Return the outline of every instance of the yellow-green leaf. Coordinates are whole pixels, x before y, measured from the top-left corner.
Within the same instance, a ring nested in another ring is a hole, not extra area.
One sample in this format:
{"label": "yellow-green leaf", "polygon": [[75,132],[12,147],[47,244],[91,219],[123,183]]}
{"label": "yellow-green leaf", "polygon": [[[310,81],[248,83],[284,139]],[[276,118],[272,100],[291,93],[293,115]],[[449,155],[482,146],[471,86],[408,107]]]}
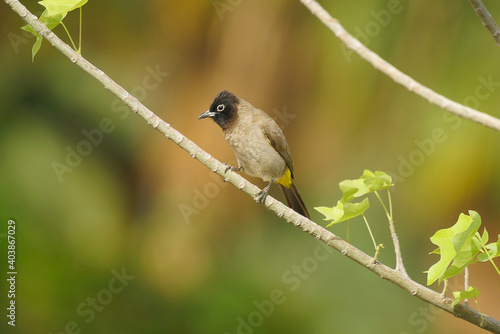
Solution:
{"label": "yellow-green leaf", "polygon": [[[461,214],[456,224],[449,228],[439,230],[430,238],[431,242],[439,247],[440,260],[431,267],[428,272],[427,282],[428,286],[437,280],[441,281],[459,273],[472,261],[479,251],[478,247],[473,241],[474,235],[480,227],[481,221],[479,214],[477,212],[470,210],[469,215]],[[453,261],[453,265],[448,270],[448,268]]]}
{"label": "yellow-green leaf", "polygon": [[44,0],[39,2],[39,4],[45,7],[48,13],[48,17],[50,17],[61,14],[65,14],[84,5],[88,0]]}
{"label": "yellow-green leaf", "polygon": [[471,298],[475,298],[479,295],[479,291],[477,289],[470,286],[467,291],[461,291],[453,292],[455,299],[452,304],[452,306],[454,306],[461,301],[467,299]]}

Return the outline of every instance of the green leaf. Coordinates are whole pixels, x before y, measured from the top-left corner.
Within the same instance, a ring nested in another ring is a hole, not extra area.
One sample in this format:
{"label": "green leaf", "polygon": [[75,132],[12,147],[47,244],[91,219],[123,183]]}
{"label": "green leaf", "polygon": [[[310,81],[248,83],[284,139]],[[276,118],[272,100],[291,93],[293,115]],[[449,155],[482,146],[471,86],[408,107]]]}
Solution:
{"label": "green leaf", "polygon": [[494,258],[500,256],[500,235],[498,235],[498,241],[494,243],[490,243],[484,247],[488,250],[488,253],[483,253],[478,255],[477,258],[478,261],[484,262],[489,260],[489,257]]}
{"label": "green leaf", "polygon": [[479,295],[479,291],[471,286],[470,286],[467,291],[461,291],[453,292],[455,299],[452,304],[452,306],[454,306],[461,301],[462,301],[466,299],[475,298]]}
{"label": "green leaf", "polygon": [[471,243],[472,239],[479,229],[481,223],[481,219],[477,212],[473,211],[469,211],[469,219],[467,219],[469,226],[465,230],[461,232],[456,231],[458,232],[452,236],[452,241],[454,248],[457,253],[462,249],[463,249],[465,245]]}
{"label": "green leaf", "polygon": [[481,238],[481,243],[484,245],[486,245],[489,239],[489,235],[486,229],[486,227],[484,227],[483,234],[483,236]]}
{"label": "green leaf", "polygon": [[392,185],[392,177],[384,172],[378,171],[374,173],[366,169],[361,177],[364,181],[365,185],[372,191],[377,191],[383,189],[389,189]]}
{"label": "green leaf", "polygon": [[360,178],[351,180],[345,180],[339,183],[339,187],[343,193],[343,196],[341,200],[344,204],[348,202],[355,198],[363,196],[369,193],[383,189],[388,189],[392,184],[392,178],[387,174],[378,170],[374,173],[368,170],[364,170],[363,174]]}
{"label": "green leaf", "polygon": [[82,7],[88,0],[44,0],[39,2],[39,4],[45,7],[48,13],[48,18],[56,15],[64,14],[64,15],[73,10]]}
{"label": "green leaf", "polygon": [[[40,21],[44,23],[50,30],[54,29],[64,18],[67,14],[62,14],[52,17],[48,17],[47,11],[44,11],[40,17]],[[37,38],[32,48],[32,60],[34,63],[34,59],[41,46],[43,38],[29,25],[24,25],[21,29],[31,33]]]}
{"label": "green leaf", "polygon": [[474,242],[470,242],[465,244],[464,245],[456,255],[452,263],[446,270],[444,274],[440,277],[440,281],[450,278],[459,274],[465,269],[465,267],[471,263],[476,262],[475,258],[480,251],[480,247]]}
{"label": "green leaf", "polygon": [[335,224],[354,218],[363,214],[369,207],[369,201],[370,200],[366,199],[359,203],[347,203],[345,204],[340,201],[336,204],[338,205],[333,208],[332,222],[326,226],[327,228]]}
{"label": "green leaf", "polygon": [[67,13],[64,13],[52,16],[48,16],[48,12],[44,11],[40,17],[40,21],[44,23],[50,30],[53,30],[56,26],[60,24],[65,17],[66,17]]}
{"label": "green leaf", "polygon": [[37,54],[41,46],[43,38],[40,36],[38,36],[32,48],[32,62],[34,62],[35,55]]}
{"label": "green leaf", "polygon": [[335,207],[328,207],[322,206],[320,207],[314,207],[314,209],[325,216],[324,220],[333,220],[335,216],[334,215],[334,211]]}
{"label": "green leaf", "polygon": [[[471,210],[469,215],[461,214],[456,224],[449,228],[439,230],[430,238],[431,242],[439,247],[439,253],[441,257],[438,262],[431,266],[428,272],[427,285],[432,285],[438,278],[440,283],[445,278],[451,277],[459,273],[472,261],[479,251],[477,245],[473,242],[473,238],[481,223],[480,217],[478,213]],[[448,268],[452,262],[452,266]]]}
{"label": "green leaf", "polygon": [[24,25],[26,26],[21,27],[21,29],[30,33],[34,35],[36,38],[35,42],[32,48],[32,62],[34,62],[35,55],[36,55],[39,50],[40,49],[43,38],[29,25]]}
{"label": "green leaf", "polygon": [[370,192],[369,187],[365,184],[364,180],[358,179],[352,180],[345,180],[339,183],[339,186],[342,192],[343,192],[342,203],[346,203],[357,197],[360,197]]}
{"label": "green leaf", "polygon": [[366,199],[359,203],[345,203],[345,204],[340,201],[338,201],[336,206],[332,207],[315,207],[316,210],[325,216],[324,220],[333,221],[326,227],[329,227],[334,224],[356,217],[363,214],[369,207],[369,201],[370,200]]}
{"label": "green leaf", "polygon": [[428,254],[436,254],[440,255],[440,249],[438,248],[433,251]]}

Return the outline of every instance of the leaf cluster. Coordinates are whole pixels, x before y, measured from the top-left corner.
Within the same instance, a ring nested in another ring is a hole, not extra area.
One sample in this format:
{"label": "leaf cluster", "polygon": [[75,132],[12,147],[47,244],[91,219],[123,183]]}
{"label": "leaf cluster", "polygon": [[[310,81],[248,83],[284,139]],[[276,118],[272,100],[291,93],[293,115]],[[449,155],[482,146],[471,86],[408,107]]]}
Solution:
{"label": "leaf cluster", "polygon": [[329,227],[333,225],[356,217],[364,214],[364,213],[370,206],[369,199],[365,198],[363,201],[354,203],[352,200],[383,189],[389,189],[392,185],[392,177],[381,171],[372,172],[368,170],[365,170],[359,179],[345,180],[339,183],[339,186],[343,194],[342,198],[338,201],[336,206],[330,207],[321,206],[314,208],[325,216],[324,220],[330,221],[332,222],[326,226]]}
{"label": "leaf cluster", "polygon": [[[51,31],[60,24],[64,27],[72,43],[75,50],[80,54],[81,46],[77,49],[68,31],[64,25],[63,20],[66,17],[67,13],[75,9],[82,7],[89,0],[43,0],[38,3],[46,8],[40,16],[39,20],[46,25]],[[43,39],[30,25],[26,25],[20,28],[34,35],[36,40],[32,48],[32,61],[39,50]],[[81,15],[80,17],[80,35],[81,33]],[[80,37],[80,43],[81,41],[81,35]]]}
{"label": "leaf cluster", "polygon": [[[500,256],[500,234],[496,242],[488,243],[489,239],[489,235],[485,227],[482,234],[478,231],[481,225],[481,217],[476,211],[470,210],[468,215],[462,213],[459,217],[457,222],[450,228],[438,230],[429,240],[439,248],[430,253],[440,255],[438,262],[431,266],[427,273],[427,285],[434,283],[437,279],[441,284],[442,281],[458,275],[463,272],[468,265],[473,263],[490,261],[500,275],[500,272],[492,260],[494,258]],[[466,291],[454,292],[455,302],[456,303],[467,298],[475,298],[479,293],[476,288],[470,287]]]}

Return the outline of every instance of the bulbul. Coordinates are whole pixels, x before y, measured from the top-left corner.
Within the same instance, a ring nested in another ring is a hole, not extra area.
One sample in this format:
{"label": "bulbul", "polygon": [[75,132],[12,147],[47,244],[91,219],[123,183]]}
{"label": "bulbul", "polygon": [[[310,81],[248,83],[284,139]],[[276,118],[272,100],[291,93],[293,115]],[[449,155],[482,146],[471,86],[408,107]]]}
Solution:
{"label": "bulbul", "polygon": [[263,202],[273,182],[277,182],[285,196],[288,206],[305,217],[310,218],[309,213],[298,191],[293,182],[293,164],[290,149],[280,128],[274,120],[261,110],[254,107],[246,101],[227,91],[223,91],[216,96],[209,109],[198,117],[198,119],[211,118],[221,127],[225,138],[235,153],[238,163],[238,167],[228,167],[236,172],[242,170],[247,174],[254,177],[259,177],[269,184],[258,194],[258,199]]}

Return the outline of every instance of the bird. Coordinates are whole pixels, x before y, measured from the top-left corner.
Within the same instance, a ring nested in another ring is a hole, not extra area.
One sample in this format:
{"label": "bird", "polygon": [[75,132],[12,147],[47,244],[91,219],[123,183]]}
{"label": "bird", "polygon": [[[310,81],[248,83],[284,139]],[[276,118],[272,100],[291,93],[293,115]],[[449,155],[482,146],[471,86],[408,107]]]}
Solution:
{"label": "bird", "polygon": [[243,171],[248,175],[259,178],[268,183],[257,195],[256,200],[263,203],[271,186],[274,182],[278,183],[285,196],[288,206],[300,214],[310,219],[309,213],[294,183],[294,170],[291,152],[284,135],[277,123],[268,115],[268,114],[226,90],[219,93],[215,98],[207,111],[201,114],[198,119],[210,118],[222,128],[224,137],[234,152],[238,163],[238,167],[228,166],[226,172],[230,169],[234,171]]}

